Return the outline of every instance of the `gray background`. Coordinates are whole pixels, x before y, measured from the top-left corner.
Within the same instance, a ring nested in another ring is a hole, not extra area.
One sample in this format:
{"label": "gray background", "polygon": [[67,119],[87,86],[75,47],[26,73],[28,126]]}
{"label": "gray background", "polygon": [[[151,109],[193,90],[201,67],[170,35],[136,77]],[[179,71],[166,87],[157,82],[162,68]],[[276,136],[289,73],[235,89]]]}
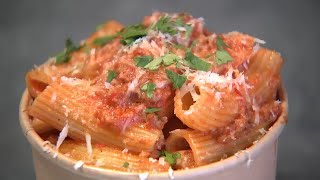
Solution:
{"label": "gray background", "polygon": [[319,50],[320,35],[320,22],[319,3],[315,1],[242,1],[238,0],[216,1],[153,1],[149,0],[143,1],[116,1],[68,0],[51,1],[36,0],[32,1],[0,1],[0,59],[1,123],[0,172],[0,179],[34,179],[33,167],[30,147],[23,135],[18,123],[18,104],[22,93],[25,87],[24,76],[28,69],[32,68],[34,64],[40,64],[50,56],[62,50],[65,37],[71,37],[75,40],[79,41],[94,31],[96,25],[108,19],[116,19],[125,24],[137,22],[144,16],[155,10],[162,10],[171,12],[178,11],[184,11],[192,13],[196,17],[204,17],[209,28],[217,32],[226,32],[234,30],[245,32],[263,39],[267,42],[266,46],[277,50],[281,52],[286,61],[282,72],[283,80],[289,94],[289,123],[280,140],[277,179],[320,179],[320,156],[319,152],[320,144],[320,133],[319,129],[320,121],[318,114],[320,110],[320,98],[316,95],[320,90],[317,70],[320,64]]}

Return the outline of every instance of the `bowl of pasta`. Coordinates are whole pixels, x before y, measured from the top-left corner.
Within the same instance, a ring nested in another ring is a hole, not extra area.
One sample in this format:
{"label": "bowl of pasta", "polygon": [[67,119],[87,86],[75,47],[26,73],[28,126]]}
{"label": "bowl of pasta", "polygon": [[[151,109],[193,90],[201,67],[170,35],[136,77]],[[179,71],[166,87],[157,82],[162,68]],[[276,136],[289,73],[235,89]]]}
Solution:
{"label": "bowl of pasta", "polygon": [[115,21],[109,21],[98,26],[93,34],[78,45],[67,39],[64,50],[41,65],[30,70],[26,75],[26,88],[20,103],[20,124],[25,135],[31,145],[36,175],[37,179],[175,179],[208,179],[212,178],[227,180],[237,178],[275,180],[278,138],[287,121],[287,97],[281,82],[280,73],[283,62],[282,56],[275,51],[260,47],[265,41],[239,32],[234,32],[217,34],[205,28],[203,18],[196,18],[186,13],[172,13],[154,12],[137,24],[125,26]]}

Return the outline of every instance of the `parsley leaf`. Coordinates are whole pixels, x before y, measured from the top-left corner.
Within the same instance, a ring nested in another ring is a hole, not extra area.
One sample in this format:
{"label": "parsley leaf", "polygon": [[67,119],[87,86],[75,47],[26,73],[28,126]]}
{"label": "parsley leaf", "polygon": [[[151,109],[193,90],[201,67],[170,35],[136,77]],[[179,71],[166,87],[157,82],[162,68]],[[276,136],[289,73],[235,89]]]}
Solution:
{"label": "parsley leaf", "polygon": [[159,68],[161,63],[162,63],[162,57],[160,57],[158,58],[151,61],[151,62],[144,66],[144,68],[151,70],[155,70]]}
{"label": "parsley leaf", "polygon": [[64,51],[59,53],[60,54],[56,55],[56,62],[54,63],[59,64],[68,63],[71,58],[71,53],[78,50],[82,48],[82,46],[78,46],[74,45],[71,39],[69,38],[67,39],[66,39],[65,43],[65,47]]}
{"label": "parsley leaf", "polygon": [[134,57],[134,62],[136,66],[140,67],[144,67],[148,64],[153,60],[153,57],[151,56],[138,56]]}
{"label": "parsley leaf", "polygon": [[176,19],[176,23],[174,23],[178,26],[183,26],[184,24],[182,17],[181,16]]}
{"label": "parsley leaf", "polygon": [[117,77],[117,73],[115,71],[111,70],[109,70],[108,73],[107,80],[105,80],[109,83],[114,79]]}
{"label": "parsley leaf", "polygon": [[216,40],[217,52],[216,50],[215,56],[215,60],[218,65],[224,64],[229,62],[232,61],[233,61],[233,59],[229,53],[227,53],[229,52],[223,49],[229,46],[227,46],[227,45],[219,35]]}
{"label": "parsley leaf", "polygon": [[184,83],[185,83],[187,79],[186,76],[182,75],[180,75],[170,70],[166,69],[165,72],[169,80],[173,83],[173,87],[176,89],[180,89]]}
{"label": "parsley leaf", "polygon": [[217,50],[215,54],[216,58],[215,59],[217,64],[219,65],[227,63],[233,60],[233,59],[227,51],[223,50]]}
{"label": "parsley leaf", "polygon": [[175,24],[176,26],[180,27],[184,27],[186,29],[185,36],[185,37],[189,38],[191,34],[193,29],[191,25],[189,24],[185,24],[183,21],[182,17],[181,16],[177,18]]}
{"label": "parsley leaf", "polygon": [[222,50],[226,47],[228,47],[221,37],[219,35],[216,40],[216,45],[219,50]]}
{"label": "parsley leaf", "polygon": [[168,66],[175,63],[176,61],[177,63],[180,59],[180,57],[172,53],[168,53],[166,54],[162,57],[163,61],[163,64],[167,66]]}
{"label": "parsley leaf", "polygon": [[169,33],[167,34],[173,35],[177,33],[177,29],[176,31],[175,26],[176,25],[174,21],[172,21],[170,17],[166,16],[162,16],[153,27],[153,29],[160,31],[164,33]]}
{"label": "parsley leaf", "polygon": [[145,91],[147,95],[148,98],[152,98],[153,96],[153,92],[156,88],[156,85],[153,83],[148,83],[144,84],[141,88],[141,90]]}
{"label": "parsley leaf", "polygon": [[118,34],[113,35],[105,36],[94,39],[93,44],[98,46],[102,46],[110,42],[116,38],[117,36],[118,38]]}
{"label": "parsley leaf", "polygon": [[210,70],[211,64],[205,61],[194,55],[191,51],[187,51],[185,57],[185,62],[184,60],[185,65],[186,65],[194,69],[199,70],[206,71],[206,72]]}
{"label": "parsley leaf", "polygon": [[161,108],[148,108],[143,112],[148,113],[152,113],[157,112],[161,110]]}
{"label": "parsley leaf", "polygon": [[179,152],[173,153],[171,153],[167,151],[164,150],[160,152],[160,156],[166,157],[165,158],[165,160],[171,165],[177,164],[176,163],[177,159],[180,158],[181,158],[181,154]]}
{"label": "parsley leaf", "polygon": [[120,34],[121,34],[122,38],[120,42],[124,45],[129,45],[135,41],[137,39],[147,35],[147,30],[144,26],[140,24],[135,24],[137,25],[133,25],[129,26],[122,30]]}
{"label": "parsley leaf", "polygon": [[185,25],[184,27],[186,28],[186,32],[185,36],[188,38],[189,38],[193,30],[192,26],[190,25]]}
{"label": "parsley leaf", "polygon": [[127,168],[129,167],[129,163],[128,162],[124,162],[122,166],[122,167]]}

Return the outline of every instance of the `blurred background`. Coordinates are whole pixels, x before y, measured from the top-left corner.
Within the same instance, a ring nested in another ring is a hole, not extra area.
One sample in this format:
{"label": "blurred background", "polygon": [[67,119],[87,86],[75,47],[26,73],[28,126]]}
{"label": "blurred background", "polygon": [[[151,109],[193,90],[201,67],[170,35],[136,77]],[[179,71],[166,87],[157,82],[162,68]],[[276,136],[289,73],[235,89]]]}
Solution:
{"label": "blurred background", "polygon": [[155,10],[174,12],[186,11],[197,17],[204,17],[208,28],[216,32],[227,32],[236,30],[250,34],[266,41],[266,46],[281,52],[286,61],[282,73],[283,80],[289,96],[289,122],[280,139],[278,158],[277,180],[320,179],[320,152],[320,132],[319,128],[320,120],[318,114],[320,110],[320,81],[318,77],[318,70],[320,63],[319,51],[320,33],[320,6],[318,1],[296,1],[292,0],[282,1],[273,0],[263,1],[230,0],[218,1],[189,1],[185,0],[139,1],[65,0],[45,1],[41,0],[25,1],[14,0],[10,1],[0,0],[0,68],[1,119],[2,123],[0,133],[1,144],[0,153],[0,179],[35,179],[31,155],[31,148],[22,133],[18,120],[18,104],[25,86],[24,77],[26,72],[36,64],[41,64],[49,57],[63,49],[65,39],[69,37],[78,42],[95,30],[96,25],[110,19],[115,19],[126,25],[140,21],[144,15],[148,15]]}

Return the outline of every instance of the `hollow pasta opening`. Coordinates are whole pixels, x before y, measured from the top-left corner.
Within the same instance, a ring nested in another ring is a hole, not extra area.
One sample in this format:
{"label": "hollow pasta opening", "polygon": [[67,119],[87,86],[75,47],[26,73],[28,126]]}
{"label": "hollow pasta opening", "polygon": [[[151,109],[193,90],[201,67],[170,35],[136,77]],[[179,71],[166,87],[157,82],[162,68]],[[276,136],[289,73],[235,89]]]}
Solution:
{"label": "hollow pasta opening", "polygon": [[30,82],[32,88],[33,86],[33,89],[37,92],[41,92],[49,85],[47,84],[36,80],[31,80]]}
{"label": "hollow pasta opening", "polygon": [[194,90],[195,94],[193,96],[192,93],[190,91],[184,95],[181,99],[182,103],[182,109],[185,110],[189,110],[192,105],[197,101],[193,100],[195,99],[194,96],[198,96],[200,95],[200,91],[198,86],[195,86]]}

